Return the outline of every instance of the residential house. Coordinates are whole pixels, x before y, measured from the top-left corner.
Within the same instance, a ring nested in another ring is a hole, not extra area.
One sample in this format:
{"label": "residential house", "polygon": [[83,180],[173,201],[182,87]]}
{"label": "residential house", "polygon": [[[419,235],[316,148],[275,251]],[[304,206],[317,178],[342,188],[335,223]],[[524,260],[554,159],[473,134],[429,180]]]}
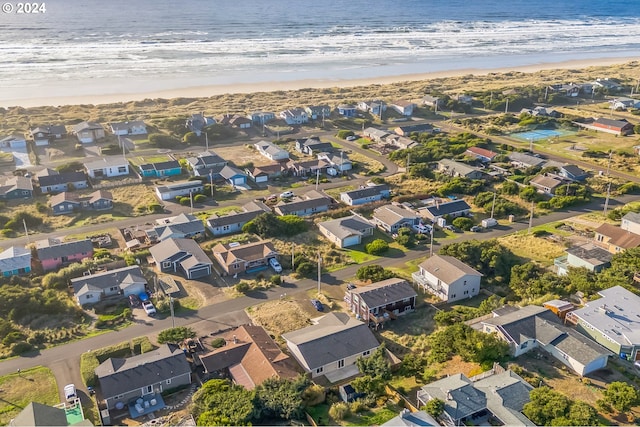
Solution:
{"label": "residential house", "polygon": [[262,183],[266,183],[270,179],[278,177],[282,175],[283,166],[278,163],[274,164],[259,166],[254,167],[245,169],[247,176],[253,180],[256,184]]}
{"label": "residential house", "polygon": [[215,236],[237,233],[241,232],[244,225],[262,213],[271,212],[271,209],[263,203],[258,201],[253,201],[246,204],[242,207],[243,211],[238,213],[234,212],[223,216],[219,216],[215,215],[207,219],[207,227],[211,232]]}
{"label": "residential house", "polygon": [[212,176],[215,180],[218,176],[223,167],[227,165],[228,162],[212,151],[206,151],[201,153],[196,157],[187,158],[187,164],[195,176]]}
{"label": "residential house", "polygon": [[36,146],[45,146],[50,144],[53,140],[61,139],[67,135],[67,131],[65,125],[47,125],[34,128],[29,131],[30,136],[33,140]]}
{"label": "residential house", "polygon": [[415,147],[420,144],[408,137],[402,136],[395,134],[389,134],[384,141],[385,142],[401,149],[406,149]]}
{"label": "residential house", "polygon": [[408,137],[413,133],[430,133],[432,134],[436,132],[436,129],[431,124],[425,123],[424,124],[408,125],[400,126],[395,128],[394,131],[397,135]]}
{"label": "residential house", "polygon": [[389,233],[396,233],[400,228],[407,227],[409,228],[420,223],[420,217],[413,211],[401,205],[393,204],[389,204],[377,208],[374,210],[372,218],[374,223],[381,228]]}
{"label": "residential house", "polygon": [[470,105],[473,103],[473,98],[471,95],[465,94],[459,94],[453,97],[453,99],[454,99],[460,103]]}
{"label": "residential house", "polygon": [[572,122],[580,127],[588,129],[612,134],[622,136],[633,134],[633,124],[624,119],[618,120],[606,118],[598,118],[594,120],[582,122]]}
{"label": "residential house", "polygon": [[372,236],[375,226],[359,215],[355,214],[354,215],[321,222],[317,224],[320,232],[331,242],[340,248],[343,248],[356,245],[361,244],[363,237]]}
{"label": "residential house", "polygon": [[343,174],[344,172],[352,169],[352,163],[349,159],[347,154],[340,150],[340,153],[326,152],[317,154],[319,160],[323,160],[329,165],[327,168],[327,173],[331,175]]}
{"label": "residential house", "polygon": [[346,290],[344,300],[350,311],[356,315],[356,318],[361,320],[368,324],[378,325],[388,319],[411,312],[415,310],[417,294],[411,285],[403,279],[395,278],[385,280],[373,283],[368,285]]}
{"label": "residential house", "polygon": [[274,211],[277,214],[282,216],[287,215],[306,216],[329,210],[329,206],[331,205],[331,199],[327,196],[315,190],[311,190],[302,197],[298,199],[289,202],[281,201],[275,206]]}
{"label": "residential house", "polygon": [[145,291],[145,287],[147,283],[142,271],[138,265],[125,267],[94,274],[83,275],[77,278],[71,279],[70,283],[77,301],[81,307],[98,303],[108,297],[126,298],[130,295],[138,295]]}
{"label": "residential house", "polygon": [[91,178],[98,179],[129,175],[129,164],[126,158],[119,156],[110,156],[108,157],[104,157],[100,159],[84,163],[85,170],[87,171],[87,175]]}
{"label": "residential house", "polygon": [[620,228],[635,234],[640,235],[640,213],[633,212],[629,212],[623,216],[621,222]]}
{"label": "residential house", "polygon": [[169,239],[195,239],[197,240],[205,238],[205,229],[202,221],[197,217],[191,214],[182,213],[176,216],[158,219],[156,220],[156,224],[152,229],[147,231],[148,236],[150,241],[163,241]]}
{"label": "residential house", "polygon": [[454,257],[435,254],[418,265],[420,269],[412,274],[413,279],[419,288],[436,296],[443,301],[451,303],[459,300],[471,298],[479,293],[482,274]]}
{"label": "residential house", "polygon": [[578,166],[571,164],[567,164],[569,165],[564,165],[560,167],[559,173],[558,173],[561,177],[569,179],[573,181],[583,181],[590,175],[585,171]]}
{"label": "residential house", "polygon": [[187,119],[185,124],[187,129],[191,132],[193,132],[199,137],[202,133],[205,127],[212,125],[216,123],[215,119],[211,117],[207,117],[202,113],[193,114]]}
{"label": "residential house", "polygon": [[0,253],[0,275],[3,277],[8,277],[16,275],[26,274],[31,272],[31,251],[25,248],[14,246],[12,246]]}
{"label": "residential house", "polygon": [[[135,356],[127,358],[117,358],[111,357],[99,365],[95,370],[102,396],[108,410],[120,407],[119,402],[125,405],[129,402],[133,402],[130,412],[136,417],[164,407],[161,392],[191,384],[191,368],[184,352],[179,346],[172,344],[163,344],[157,349]],[[140,398],[148,404],[141,404]]]}
{"label": "residential house", "polygon": [[429,95],[425,95],[422,99],[422,104],[436,109],[443,106],[443,104],[440,98]]}
{"label": "residential house", "polygon": [[8,423],[8,427],[67,427],[69,424],[64,408],[56,407],[43,404],[36,402],[31,402],[21,409],[20,413]]}
{"label": "residential house", "polygon": [[33,186],[32,181],[28,178],[20,176],[0,176],[0,200],[24,199],[33,197]]}
{"label": "residential house", "polygon": [[577,97],[581,90],[581,86],[571,83],[567,84],[553,84],[548,86],[548,90],[554,93],[559,93],[565,96],[570,97]]}
{"label": "residential house", "polygon": [[69,214],[80,210],[80,203],[77,197],[71,193],[66,192],[62,192],[52,196],[49,200],[49,207],[51,208],[54,215]]}
{"label": "residential house", "polygon": [[289,153],[285,150],[270,142],[262,140],[254,145],[258,152],[265,157],[273,161],[281,161],[289,159]]}
{"label": "residential house", "polygon": [[317,176],[318,173],[325,173],[328,165],[328,163],[322,160],[314,159],[315,160],[301,161],[289,160],[286,164],[286,169],[288,173],[292,176],[304,177],[307,176]]}
{"label": "residential house", "polygon": [[599,246],[604,248],[613,254],[620,253],[627,249],[634,248],[640,246],[640,236],[632,232],[613,225],[604,223],[595,229],[594,243]]}
{"label": "residential house", "polygon": [[356,108],[355,106],[348,104],[342,104],[337,106],[338,113],[343,116],[346,117],[354,117],[357,115]]}
{"label": "residential house", "polygon": [[188,238],[169,238],[153,246],[149,250],[156,264],[162,272],[182,273],[187,279],[196,279],[211,275],[212,269],[212,262],[195,240]]}
{"label": "residential house", "polygon": [[412,427],[432,427],[441,425],[429,414],[423,410],[412,412],[409,409],[405,408],[400,411],[399,415],[380,425],[380,427],[397,427],[401,426]]}
{"label": "residential house", "polygon": [[180,164],[177,160],[167,160],[169,161],[155,162],[142,164],[138,166],[138,168],[142,177],[151,177],[155,178],[160,177],[176,176],[182,174],[182,168]]}
{"label": "residential house", "polygon": [[249,129],[252,125],[252,120],[244,116],[236,114],[237,115],[235,115],[229,119],[229,123],[232,127],[242,129]]}
{"label": "residential house", "polygon": [[378,201],[385,199],[390,197],[390,189],[388,185],[384,184],[378,184],[380,185],[362,186],[358,189],[340,193],[340,200],[344,203],[350,206],[355,206]]}
{"label": "residential house", "polygon": [[513,371],[495,367],[490,371],[480,374],[475,377],[469,378],[462,374],[454,374],[423,386],[417,393],[418,406],[423,408],[430,400],[437,399],[444,402],[444,410],[440,418],[445,425],[456,426],[471,424],[480,425],[535,426],[522,412],[525,404],[529,402],[529,395],[533,387]]}
{"label": "residential house", "polygon": [[630,108],[636,109],[640,108],[640,100],[638,100],[626,97],[619,97],[609,101],[611,108],[615,110],[626,110]]}
{"label": "residential house", "polygon": [[302,108],[294,108],[288,109],[283,111],[279,113],[279,117],[285,121],[289,125],[298,125],[302,124],[307,123],[309,119],[306,111]]}
{"label": "residential house", "polygon": [[561,113],[549,107],[537,106],[531,109],[529,108],[524,108],[519,112],[522,114],[528,114],[535,117],[539,116],[544,117],[551,117],[558,118],[563,117]]}
{"label": "residential house", "polygon": [[437,202],[433,205],[422,208],[418,211],[423,217],[435,223],[440,218],[446,215],[454,218],[468,215],[472,208],[463,199],[459,199],[441,203],[442,202]]}
{"label": "residential house", "polygon": [[640,306],[640,297],[621,286],[618,285],[598,292],[601,298],[586,302],[584,307],[566,314],[566,321],[576,325],[577,330],[611,351],[622,359],[634,362],[640,360],[640,319],[637,314]]}
{"label": "residential house", "polygon": [[277,258],[278,253],[271,242],[263,240],[257,242],[242,244],[235,242],[224,244],[216,244],[212,249],[213,255],[226,274],[253,273],[262,270],[267,269],[271,258]]}
{"label": "residential house", "polygon": [[372,127],[369,127],[364,129],[362,133],[364,137],[368,138],[373,141],[379,142],[383,142],[390,134],[388,131]]}
{"label": "residential house", "polygon": [[545,162],[545,160],[539,157],[533,156],[528,154],[517,152],[513,152],[508,155],[511,164],[515,167],[520,168],[541,167]]}
{"label": "residential house", "polygon": [[611,353],[603,347],[571,328],[563,325],[555,314],[546,308],[530,305],[509,313],[482,321],[482,332],[494,334],[501,339],[509,343],[513,356],[517,357],[535,348],[543,349],[569,368],[581,376],[587,375],[599,369],[606,367],[608,359]]}
{"label": "residential house", "polygon": [[612,253],[589,242],[566,249],[566,255],[559,257],[554,260],[558,275],[567,275],[569,267],[580,268],[585,268],[592,272],[599,273],[604,269],[609,267],[612,259]]}
{"label": "residential house", "polygon": [[296,151],[300,152],[300,153],[312,156],[324,152],[330,152],[334,150],[333,145],[329,142],[321,142],[319,137],[312,137],[304,139],[297,139],[295,147]]}
{"label": "residential house", "polygon": [[80,171],[68,172],[60,173],[54,170],[47,168],[35,174],[35,178],[42,194],[62,192],[88,188],[88,180],[86,174]]}
{"label": "residential house", "polygon": [[298,365],[293,359],[281,351],[279,347],[262,326],[243,325],[228,332],[225,338],[227,344],[206,354],[199,356],[206,373],[220,375],[231,378],[234,384],[240,385],[250,391],[270,378],[283,379],[294,379],[300,374]]}
{"label": "residential house", "polygon": [[370,101],[360,101],[357,105],[357,109],[362,111],[371,113],[372,115],[381,116],[387,108],[385,101],[375,100]]}
{"label": "residential house", "polygon": [[264,125],[269,122],[275,119],[276,117],[275,113],[271,112],[267,112],[259,111],[258,112],[254,112],[249,114],[247,117],[248,118],[252,121],[252,123],[259,125]]}
{"label": "residential house", "polygon": [[598,78],[591,83],[593,87],[606,89],[614,92],[619,91],[623,89],[623,87],[620,82],[616,79],[610,78]]}
{"label": "residential house", "polygon": [[469,147],[465,152],[466,155],[472,156],[484,163],[488,163],[492,162],[494,158],[499,154],[490,150],[479,147]]}
{"label": "residential house", "polygon": [[350,317],[347,313],[331,312],[316,320],[313,325],[297,330],[283,334],[282,337],[285,341],[290,352],[306,372],[310,373],[312,378],[324,375],[329,382],[333,383],[358,374],[359,370],[356,364],[357,359],[370,356],[380,345],[367,324]]}
{"label": "residential house", "polygon": [[63,242],[57,239],[51,238],[42,240],[36,242],[36,250],[37,258],[41,265],[44,271],[49,271],[58,269],[59,267],[68,265],[74,262],[79,262],[84,259],[93,257],[93,245],[90,239],[77,240],[73,241]]}
{"label": "residential house", "polygon": [[329,118],[331,113],[331,108],[327,105],[311,105],[306,107],[305,106],[305,111],[310,119],[313,120]]}
{"label": "residential house", "polygon": [[100,210],[107,210],[113,208],[113,198],[112,193],[106,190],[98,190],[91,193],[85,198],[80,198],[81,203],[83,209]]}
{"label": "residential house", "polygon": [[391,108],[400,114],[404,116],[408,117],[412,116],[414,111],[418,107],[415,103],[405,100],[396,100],[390,104]]}
{"label": "residential house", "polygon": [[91,122],[84,121],[72,127],[72,132],[77,138],[81,143],[92,143],[96,141],[105,137],[105,131],[103,127],[99,123]]}
{"label": "residential house", "polygon": [[185,197],[191,194],[197,194],[202,192],[205,188],[201,180],[194,180],[192,181],[179,181],[165,185],[155,187],[155,192],[158,198],[163,201],[174,200],[178,197]]}
{"label": "residential house", "polygon": [[226,165],[220,170],[220,176],[227,181],[230,185],[234,186],[242,186],[246,185],[247,181],[247,175],[242,171],[234,167]]}
{"label": "residential house", "polygon": [[147,131],[145,123],[142,121],[132,121],[130,122],[115,122],[109,124],[110,129],[113,134],[118,136],[137,135],[146,135]]}
{"label": "residential house", "polygon": [[25,138],[21,135],[11,135],[0,139],[0,147],[6,148],[17,149],[26,149],[26,142]]}
{"label": "residential house", "polygon": [[443,174],[454,177],[461,177],[469,179],[481,179],[483,175],[482,171],[476,168],[463,163],[448,159],[441,159],[437,164],[437,171]]}
{"label": "residential house", "polygon": [[554,195],[556,190],[559,186],[563,184],[562,180],[548,174],[538,175],[530,180],[529,184],[536,188],[538,192],[552,196]]}

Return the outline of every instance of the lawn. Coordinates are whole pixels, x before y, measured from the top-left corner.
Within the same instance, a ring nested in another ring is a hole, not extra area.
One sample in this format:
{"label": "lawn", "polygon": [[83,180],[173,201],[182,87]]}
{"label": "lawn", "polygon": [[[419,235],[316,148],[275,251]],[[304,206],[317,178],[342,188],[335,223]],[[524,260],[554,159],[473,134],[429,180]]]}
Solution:
{"label": "lawn", "polygon": [[428,253],[424,256],[410,260],[404,263],[402,267],[390,267],[389,269],[399,275],[405,278],[411,278],[412,273],[419,269],[418,265],[428,258]]}
{"label": "lawn", "polygon": [[326,194],[337,200],[340,200],[340,193],[354,190],[357,188],[353,185],[347,185],[345,186],[334,188],[324,190]]}
{"label": "lawn", "polygon": [[210,217],[215,215],[219,216],[223,216],[228,215],[232,213],[236,213],[242,212],[242,208],[239,206],[228,206],[222,207],[197,212],[196,215],[199,218],[204,221]]}
{"label": "lawn", "polygon": [[11,419],[15,418],[22,409],[32,402],[36,402],[48,405],[54,405],[60,403],[57,383],[50,369],[43,367],[36,367],[22,372],[6,375],[0,378],[0,387],[2,390],[2,397],[0,400],[0,425],[8,425]]}
{"label": "lawn", "polygon": [[539,262],[546,265],[552,265],[555,258],[562,256],[565,252],[565,245],[542,237],[536,237],[532,234],[528,234],[520,232],[498,238],[499,242],[510,250],[516,255],[521,257]]}
{"label": "lawn", "polygon": [[173,159],[167,155],[155,155],[151,156],[138,156],[128,157],[129,162],[135,166],[139,166],[143,164],[151,163],[155,163],[171,161]]}

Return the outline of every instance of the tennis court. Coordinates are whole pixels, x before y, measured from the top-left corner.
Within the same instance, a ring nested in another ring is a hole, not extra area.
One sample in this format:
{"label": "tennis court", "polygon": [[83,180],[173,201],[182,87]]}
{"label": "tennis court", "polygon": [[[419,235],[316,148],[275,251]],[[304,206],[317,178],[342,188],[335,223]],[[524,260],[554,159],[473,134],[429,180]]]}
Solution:
{"label": "tennis court", "polygon": [[541,130],[535,130],[509,134],[513,137],[519,139],[523,141],[537,141],[557,137],[564,136],[575,133],[571,131],[557,130],[539,129]]}

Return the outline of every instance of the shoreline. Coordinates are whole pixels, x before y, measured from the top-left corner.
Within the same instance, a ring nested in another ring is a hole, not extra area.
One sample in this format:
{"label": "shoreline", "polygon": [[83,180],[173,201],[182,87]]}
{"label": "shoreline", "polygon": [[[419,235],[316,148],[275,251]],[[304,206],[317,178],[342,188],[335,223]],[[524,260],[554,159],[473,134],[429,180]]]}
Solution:
{"label": "shoreline", "polygon": [[89,104],[99,105],[137,101],[148,99],[203,98],[231,94],[241,94],[309,89],[344,88],[367,86],[377,84],[392,84],[458,77],[468,75],[480,76],[492,74],[500,74],[512,72],[531,73],[548,70],[584,69],[590,67],[619,65],[639,60],[638,57],[606,57],[598,58],[570,60],[559,62],[545,62],[511,67],[454,69],[428,72],[348,79],[307,79],[272,81],[265,81],[189,86],[160,90],[139,92],[132,88],[119,93],[113,93],[114,88],[109,86],[101,88],[103,93],[61,96],[33,97],[0,100],[0,108],[20,107],[24,108]]}

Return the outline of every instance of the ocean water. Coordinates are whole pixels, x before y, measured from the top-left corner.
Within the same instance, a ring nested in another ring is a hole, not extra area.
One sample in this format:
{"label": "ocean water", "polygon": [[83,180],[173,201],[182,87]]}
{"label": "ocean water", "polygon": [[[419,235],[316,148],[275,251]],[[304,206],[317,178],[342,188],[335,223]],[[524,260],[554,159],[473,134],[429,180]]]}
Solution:
{"label": "ocean water", "polygon": [[540,0],[534,2],[522,0],[406,0],[399,2],[376,0],[322,0],[316,1],[266,0],[107,0],[46,0],[46,13],[34,14],[0,13],[0,100],[34,96],[43,97],[153,91],[210,85],[298,80],[339,80],[473,68],[495,68],[594,58],[640,57],[640,5],[636,1]]}

